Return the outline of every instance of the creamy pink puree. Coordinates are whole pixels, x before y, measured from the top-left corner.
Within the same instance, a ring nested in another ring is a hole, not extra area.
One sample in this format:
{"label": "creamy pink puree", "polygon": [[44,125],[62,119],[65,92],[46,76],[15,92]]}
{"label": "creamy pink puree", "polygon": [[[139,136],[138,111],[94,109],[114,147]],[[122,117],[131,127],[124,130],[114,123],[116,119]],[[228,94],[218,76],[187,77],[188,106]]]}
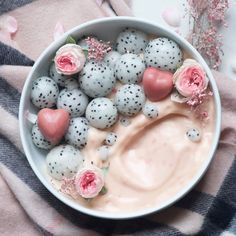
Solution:
{"label": "creamy pink puree", "polygon": [[[135,117],[131,119],[131,124],[126,128],[118,122],[112,129],[118,136],[117,142],[110,149],[109,161],[110,165],[109,170],[105,180],[108,191],[105,195],[99,196],[89,202],[81,198],[76,200],[81,204],[93,209],[109,212],[130,212],[157,206],[166,201],[172,198],[188,184],[197,173],[208,156],[214,133],[214,104],[213,99],[209,101],[207,109],[210,117],[209,121],[204,125],[198,120],[190,110],[188,106],[172,102],[169,96],[166,100],[158,102],[159,116],[154,119],[147,119],[141,112]],[[101,146],[108,132],[90,128],[88,142],[87,146],[82,151],[87,163],[93,161],[95,165],[102,166],[97,149]],[[191,128],[196,128],[200,130],[202,137],[200,142],[195,143],[190,141],[186,135],[186,131]]]}

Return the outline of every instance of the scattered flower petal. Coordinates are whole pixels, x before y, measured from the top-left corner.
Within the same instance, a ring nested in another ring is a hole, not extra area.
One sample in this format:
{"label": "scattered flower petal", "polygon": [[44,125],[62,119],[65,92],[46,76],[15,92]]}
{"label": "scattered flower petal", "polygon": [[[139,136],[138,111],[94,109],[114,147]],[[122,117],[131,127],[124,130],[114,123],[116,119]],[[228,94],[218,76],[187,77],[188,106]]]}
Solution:
{"label": "scattered flower petal", "polygon": [[53,33],[54,40],[58,39],[61,35],[63,35],[65,31],[63,26],[61,22],[57,22],[54,29],[54,35]]}
{"label": "scattered flower petal", "polygon": [[104,1],[105,0],[95,0],[98,6],[101,7],[101,6]]}
{"label": "scattered flower petal", "polygon": [[5,24],[6,26],[7,31],[11,34],[13,34],[17,32],[18,28],[18,23],[16,19],[12,16],[7,16]]}
{"label": "scattered flower petal", "polygon": [[181,22],[181,15],[179,10],[175,7],[169,7],[165,9],[162,13],[162,17],[165,21],[168,24],[173,27],[179,27]]}

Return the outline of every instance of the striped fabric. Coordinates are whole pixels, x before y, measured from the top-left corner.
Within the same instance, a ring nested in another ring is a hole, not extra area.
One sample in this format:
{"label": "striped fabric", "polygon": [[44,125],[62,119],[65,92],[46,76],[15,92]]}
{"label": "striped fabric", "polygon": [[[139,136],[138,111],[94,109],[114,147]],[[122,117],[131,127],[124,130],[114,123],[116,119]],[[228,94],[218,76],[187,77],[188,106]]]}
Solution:
{"label": "striped fabric", "polygon": [[[66,206],[49,193],[36,177],[30,167],[24,155],[19,136],[18,111],[21,92],[24,82],[29,71],[34,62],[47,45],[53,40],[53,30],[59,20],[67,30],[87,20],[114,15],[131,15],[132,13],[126,1],[122,0],[110,0],[110,6],[106,3],[99,7],[94,0],[79,1],[75,0],[62,1],[58,0],[40,0],[36,1],[24,0],[0,0],[0,40],[0,91],[0,190],[0,235],[6,236],[25,235],[56,235],[60,236],[95,235],[207,235],[231,236],[236,235],[236,162],[235,158],[236,148],[236,83],[226,78],[218,72],[214,73],[220,92],[222,100],[223,117],[221,138],[218,149],[207,173],[197,186],[186,196],[173,206],[161,212],[141,218],[129,220],[105,220],[91,217],[78,212]],[[9,36],[4,24],[5,20],[9,15],[17,19],[19,29],[15,35]]]}

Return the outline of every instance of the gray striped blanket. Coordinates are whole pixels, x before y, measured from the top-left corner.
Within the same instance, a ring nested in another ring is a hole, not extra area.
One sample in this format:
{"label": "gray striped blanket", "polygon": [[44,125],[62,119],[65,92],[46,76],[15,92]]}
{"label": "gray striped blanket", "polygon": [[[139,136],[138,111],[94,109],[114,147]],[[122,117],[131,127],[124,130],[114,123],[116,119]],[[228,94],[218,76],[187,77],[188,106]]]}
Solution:
{"label": "gray striped blanket", "polygon": [[236,82],[230,80],[218,72],[213,72],[221,94],[223,115],[222,130],[219,146],[213,161],[204,177],[196,187],[181,200],[171,207],[161,212],[141,218],[128,220],[107,220],[90,217],[74,210],[65,205],[48,192],[34,174],[27,161],[23,152],[19,135],[18,120],[18,111],[21,91],[28,73],[38,56],[53,40],[53,33],[57,24],[57,31],[63,28],[67,30],[83,22],[96,18],[118,15],[132,15],[128,2],[123,0],[111,0],[102,4],[94,0],[69,0],[65,1],[57,0],[40,0],[36,1],[26,0],[0,0],[0,145],[0,235],[6,236],[25,235],[58,235],[62,236],[85,235],[194,235],[232,236],[236,234],[236,162],[235,158],[236,144]]}

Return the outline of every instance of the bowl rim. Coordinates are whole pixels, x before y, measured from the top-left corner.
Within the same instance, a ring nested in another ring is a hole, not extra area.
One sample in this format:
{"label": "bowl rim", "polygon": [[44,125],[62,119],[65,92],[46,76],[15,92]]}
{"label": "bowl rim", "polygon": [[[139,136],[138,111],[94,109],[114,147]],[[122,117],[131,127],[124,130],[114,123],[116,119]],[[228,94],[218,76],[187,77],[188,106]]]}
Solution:
{"label": "bowl rim", "polygon": [[[34,64],[29,74],[28,75],[23,88],[20,101],[19,112],[19,116],[20,136],[24,151],[28,161],[35,174],[44,186],[58,199],[68,206],[78,211],[86,214],[92,216],[107,219],[116,219],[114,220],[127,219],[141,217],[153,213],[158,212],[172,205],[177,201],[185,196],[200,180],[207,170],[214,156],[215,151],[216,151],[220,135],[221,119],[221,104],[219,92],[214,78],[210,69],[202,57],[190,43],[175,32],[169,29],[164,28],[162,25],[152,21],[141,18],[124,16],[117,16],[115,17],[108,17],[92,20],[79,25],[66,32],[58,39],[52,42],[41,54]],[[175,40],[176,38],[184,44],[185,46],[197,59],[204,68],[209,78],[214,95],[215,109],[215,133],[208,158],[204,162],[198,172],[185,188],[184,188],[173,197],[167,201],[158,206],[153,207],[132,212],[121,213],[111,212],[106,212],[90,209],[80,205],[67,197],[63,195],[54,188],[53,187],[38,169],[29,150],[26,138],[24,135],[24,108],[26,101],[27,90],[32,79],[32,75],[40,62],[55,46],[58,42],[63,40],[68,36],[90,25],[107,22],[110,21],[130,21],[144,23],[160,29],[167,34],[172,36]]]}

